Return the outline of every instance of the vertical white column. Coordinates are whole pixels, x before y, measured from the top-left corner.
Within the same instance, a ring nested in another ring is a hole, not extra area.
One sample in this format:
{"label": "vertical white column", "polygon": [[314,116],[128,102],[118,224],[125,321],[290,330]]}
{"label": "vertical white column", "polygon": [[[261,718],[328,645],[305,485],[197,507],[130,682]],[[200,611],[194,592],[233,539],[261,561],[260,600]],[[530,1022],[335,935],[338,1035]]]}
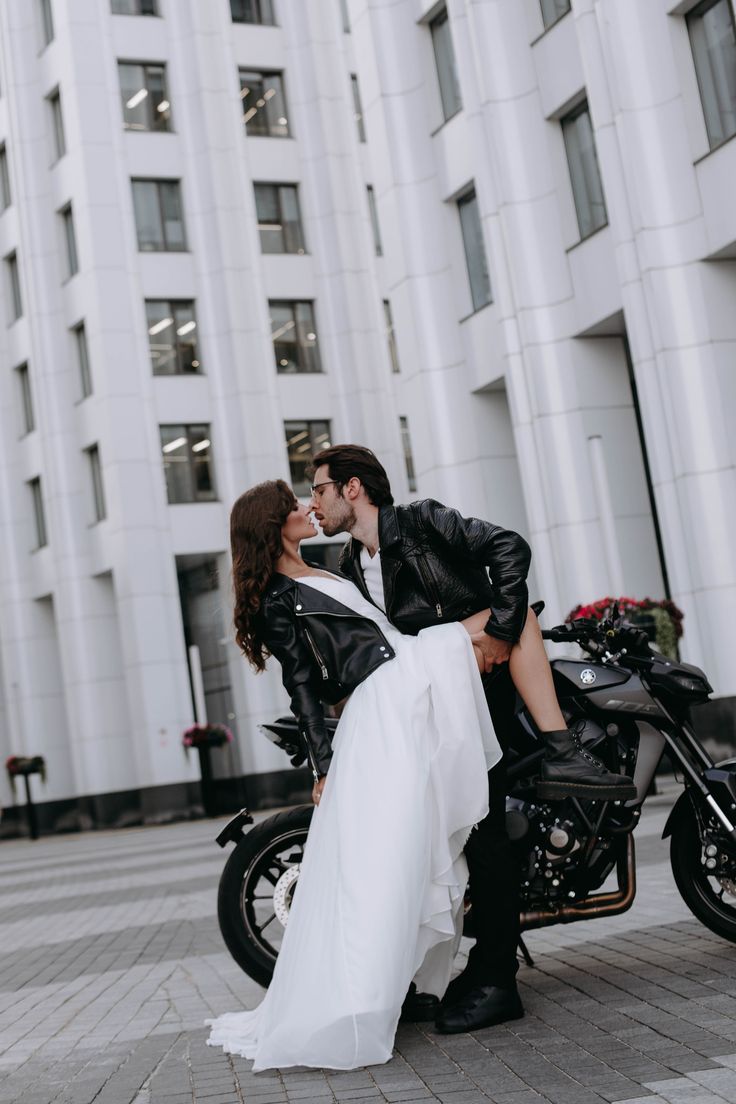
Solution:
{"label": "vertical white column", "polygon": [[623,299],[674,599],[686,612],[683,655],[705,665],[718,694],[736,693],[736,669],[730,657],[731,628],[736,611],[736,582],[730,550],[736,545],[736,474],[725,405],[736,342],[736,325],[710,305],[734,291],[734,280],[702,261],[707,249],[701,199],[689,144],[682,84],[670,42],[671,27],[665,9],[628,0],[579,0],[574,9],[604,176],[611,205]]}

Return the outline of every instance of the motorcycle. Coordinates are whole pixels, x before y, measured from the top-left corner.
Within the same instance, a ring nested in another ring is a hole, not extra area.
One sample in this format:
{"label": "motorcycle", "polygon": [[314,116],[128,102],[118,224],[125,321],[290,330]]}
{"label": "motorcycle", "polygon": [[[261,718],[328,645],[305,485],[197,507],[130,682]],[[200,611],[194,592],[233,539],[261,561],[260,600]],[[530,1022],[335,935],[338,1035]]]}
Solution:
{"label": "motorcycle", "polygon": [[[689,716],[690,706],[707,701],[713,690],[703,672],[693,665],[671,661],[651,648],[646,633],[624,619],[614,605],[604,621],[581,619],[542,632],[545,639],[579,646],[585,659],[552,659],[553,676],[562,711],[584,748],[611,769],[632,776],[637,795],[628,801],[591,800],[568,796],[562,800],[542,800],[537,794],[537,775],[545,748],[522,702],[513,721],[514,736],[508,753],[507,832],[518,859],[521,889],[521,931],[622,913],[632,906],[636,890],[634,831],[662,756],[666,752],[685,785],[671,811],[662,835],[670,839],[670,861],[677,888],[690,911],[714,933],[736,943],[736,758],[715,764],[695,735]],[[246,833],[254,818],[243,808],[216,838],[221,848],[234,843],[221,877],[218,894],[218,918],[225,944],[242,969],[261,986],[269,985],[297,883],[314,806],[302,805],[262,820]],[[288,717],[260,727],[297,764],[305,760],[294,718]],[[472,936],[472,906],[466,901],[464,932]],[[616,888],[603,888],[612,873]],[[328,718],[327,725],[333,732],[338,721]]]}

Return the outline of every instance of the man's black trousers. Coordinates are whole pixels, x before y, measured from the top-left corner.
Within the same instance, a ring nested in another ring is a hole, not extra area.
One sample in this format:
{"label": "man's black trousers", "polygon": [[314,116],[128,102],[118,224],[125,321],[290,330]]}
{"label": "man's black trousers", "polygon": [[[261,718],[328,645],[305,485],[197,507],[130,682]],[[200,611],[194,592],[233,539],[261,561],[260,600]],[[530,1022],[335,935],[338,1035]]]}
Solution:
{"label": "man's black trousers", "polygon": [[[476,944],[469,954],[469,966],[479,983],[507,988],[513,985],[518,966],[516,955],[520,932],[519,921],[519,865],[508,839],[505,820],[506,766],[503,758],[489,773],[489,814],[471,833],[465,848],[469,871],[469,887]],[[506,665],[483,679],[489,709],[501,748],[506,751],[513,726],[516,693]]]}

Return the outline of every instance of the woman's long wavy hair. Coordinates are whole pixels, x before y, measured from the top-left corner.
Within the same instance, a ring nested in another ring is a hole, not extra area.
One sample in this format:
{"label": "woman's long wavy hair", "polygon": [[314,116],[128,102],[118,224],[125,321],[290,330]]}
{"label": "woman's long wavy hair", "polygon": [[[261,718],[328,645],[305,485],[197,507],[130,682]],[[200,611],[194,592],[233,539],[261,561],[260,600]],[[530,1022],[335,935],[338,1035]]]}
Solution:
{"label": "woman's long wavy hair", "polygon": [[283,551],[281,530],[296,501],[294,493],[284,480],[262,482],[247,491],[236,500],[230,515],[230,531],[234,593],[234,621],[237,645],[257,672],[263,671],[268,653],[263,641],[260,612],[263,595],[277,560]]}

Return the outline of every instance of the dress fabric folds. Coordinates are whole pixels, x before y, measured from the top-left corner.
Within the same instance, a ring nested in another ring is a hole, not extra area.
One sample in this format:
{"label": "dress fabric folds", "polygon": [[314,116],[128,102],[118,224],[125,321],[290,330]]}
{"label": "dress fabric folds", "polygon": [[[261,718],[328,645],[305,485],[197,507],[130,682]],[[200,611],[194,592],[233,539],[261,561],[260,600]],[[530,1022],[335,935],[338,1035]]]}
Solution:
{"label": "dress fabric folds", "polygon": [[401,635],[349,580],[313,576],[298,583],[316,588],[378,624],[397,654],[358,686],[345,707],[334,737],[334,753],[321,802],[314,814],[293,903],[271,985],[257,1009],[224,1014],[211,1022],[209,1044],[254,1060],[253,1070],[299,1066],[345,1069],[386,1062],[391,1056],[401,1006],[412,979],[421,991],[442,995],[449,980],[460,931],[467,869],[462,850],[471,830],[488,812],[487,772],[502,755],[490,719],[469,636],[459,623],[425,629],[416,637]]}

